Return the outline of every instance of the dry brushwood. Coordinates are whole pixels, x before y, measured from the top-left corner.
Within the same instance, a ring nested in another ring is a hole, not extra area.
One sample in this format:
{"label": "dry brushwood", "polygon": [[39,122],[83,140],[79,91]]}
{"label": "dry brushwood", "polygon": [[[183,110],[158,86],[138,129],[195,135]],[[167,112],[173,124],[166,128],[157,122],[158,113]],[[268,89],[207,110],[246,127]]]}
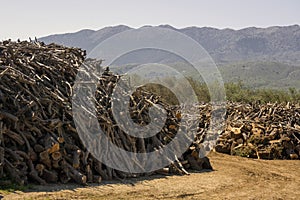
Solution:
{"label": "dry brushwood", "polygon": [[[32,182],[41,184],[73,181],[82,184],[107,180],[141,176],[146,174],[131,174],[113,169],[100,162],[91,155],[81,142],[74,125],[71,100],[75,78],[81,65],[83,69],[89,71],[89,67],[99,68],[100,61],[85,60],[86,65],[82,65],[85,58],[85,51],[75,48],[69,48],[54,44],[45,45],[41,42],[22,42],[2,41],[0,47],[0,185],[7,184],[14,182],[21,184]],[[212,168],[207,157],[199,158],[200,147],[208,131],[211,115],[211,106],[207,104],[200,104],[188,109],[199,111],[198,119],[189,119],[185,124],[181,122],[180,108],[166,104],[158,96],[143,90],[138,90],[130,96],[130,116],[136,124],[143,125],[150,123],[149,108],[155,104],[161,105],[166,111],[168,116],[165,125],[158,134],[149,138],[135,138],[123,132],[114,119],[111,108],[111,94],[121,76],[113,74],[109,71],[104,71],[99,74],[86,74],[98,78],[97,88],[95,94],[97,117],[100,126],[114,144],[128,151],[139,153],[151,152],[164,147],[175,137],[179,127],[190,131],[197,130],[198,133],[191,145],[181,157],[168,158],[175,161],[168,166],[153,173],[167,174],[188,174],[188,169],[199,170]],[[216,151],[236,155],[267,159],[300,159],[300,123],[299,119],[300,108],[299,104],[255,104],[227,103],[226,129],[217,142]]]}
{"label": "dry brushwood", "polygon": [[[75,181],[80,184],[85,184],[89,182],[99,182],[105,180],[123,178],[133,176],[140,176],[145,174],[130,174],[112,169],[94,158],[83,145],[77,133],[73,120],[71,98],[73,94],[73,85],[78,71],[86,56],[85,51],[75,48],[69,48],[54,44],[47,45],[41,42],[13,42],[9,40],[0,43],[0,179],[9,181],[0,181],[1,185],[12,181],[22,185],[32,181],[40,184]],[[110,99],[108,97],[120,76],[105,71],[100,78],[95,96],[97,100],[97,115],[99,123],[113,142],[127,151],[138,152],[146,152],[161,148],[171,140],[176,134],[179,124],[177,109],[172,109],[167,105],[162,103],[157,96],[143,91],[131,95],[131,117],[137,124],[149,123],[148,110],[154,103],[159,103],[167,109],[168,114],[167,123],[160,133],[149,139],[133,138],[121,131],[114,121],[109,105]],[[186,170],[190,168],[198,170],[211,167],[207,158],[202,159],[198,157],[199,146],[195,141],[182,157],[169,160],[176,160],[162,171],[169,173],[188,174]],[[90,62],[99,67],[99,63],[92,60]],[[161,169],[154,173],[161,173]]]}

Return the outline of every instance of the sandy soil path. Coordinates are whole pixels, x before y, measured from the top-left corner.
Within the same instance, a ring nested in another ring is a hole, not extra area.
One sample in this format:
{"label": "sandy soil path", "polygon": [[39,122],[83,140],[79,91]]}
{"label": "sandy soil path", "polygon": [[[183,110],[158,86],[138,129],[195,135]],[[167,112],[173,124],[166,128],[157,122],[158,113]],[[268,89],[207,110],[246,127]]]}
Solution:
{"label": "sandy soil path", "polygon": [[257,160],[238,157],[215,153],[211,153],[209,157],[211,160],[214,171],[197,173],[193,173],[189,176],[154,176],[143,178],[125,180],[122,182],[118,181],[114,182],[104,182],[99,185],[94,185],[87,187],[83,187],[71,184],[67,185],[34,186],[30,191],[17,192],[6,195],[1,194],[6,199],[10,200],[15,199],[112,199],[285,199],[300,199],[300,160]]}

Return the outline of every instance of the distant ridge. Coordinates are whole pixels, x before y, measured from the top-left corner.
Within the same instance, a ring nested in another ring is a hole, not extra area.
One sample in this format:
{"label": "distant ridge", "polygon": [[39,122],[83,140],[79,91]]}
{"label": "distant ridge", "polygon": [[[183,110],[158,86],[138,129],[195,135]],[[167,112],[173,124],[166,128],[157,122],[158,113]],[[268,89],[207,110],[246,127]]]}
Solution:
{"label": "distant ridge", "polygon": [[[249,27],[238,30],[228,29],[230,28],[220,29],[209,27],[189,27],[178,29],[169,25],[160,25],[160,27],[176,30],[191,37],[203,46],[217,63],[227,63],[243,61],[264,61],[281,62],[300,66],[300,25],[282,26],[275,26],[264,28]],[[119,25],[117,26],[106,27],[96,31],[87,29],[86,29],[73,33],[57,34],[39,38],[39,40],[49,43],[54,42],[68,46],[79,47],[85,49],[89,52],[98,44],[113,35],[133,28],[123,25]]]}

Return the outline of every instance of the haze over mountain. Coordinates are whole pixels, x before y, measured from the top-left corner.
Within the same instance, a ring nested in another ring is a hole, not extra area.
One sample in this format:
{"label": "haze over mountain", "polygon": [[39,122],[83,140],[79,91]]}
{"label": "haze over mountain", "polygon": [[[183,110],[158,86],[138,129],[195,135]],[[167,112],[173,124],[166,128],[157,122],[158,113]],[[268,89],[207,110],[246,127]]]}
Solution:
{"label": "haze over mountain", "polygon": [[[275,26],[267,28],[261,28],[251,27],[239,30],[227,29],[219,29],[207,27],[190,27],[177,29],[169,25],[161,25],[161,27],[173,29],[189,36],[201,44],[207,50],[218,66],[225,81],[233,81],[242,80],[248,86],[256,88],[268,87],[277,88],[290,88],[288,87],[300,88],[300,25],[285,26],[283,27]],[[85,49],[89,52],[101,42],[113,35],[133,28],[122,25],[104,28],[97,31],[91,30],[83,30],[73,33],[60,34],[48,36],[38,39],[47,43],[54,42],[68,46],[79,47]],[[158,55],[158,51],[152,55]]]}
{"label": "haze over mountain", "polygon": [[[217,63],[228,63],[239,61],[275,61],[293,64],[296,65],[300,65],[300,26],[298,25],[287,26],[281,27],[277,26],[266,28],[261,28],[251,27],[239,30],[227,29],[219,29],[207,27],[190,27],[179,29],[177,29],[169,25],[160,25],[163,27],[173,29],[189,36],[201,44],[205,48],[215,61]],[[122,25],[104,28],[97,31],[87,29],[72,33],[52,35],[40,38],[40,40],[49,43],[53,42],[69,46],[79,47],[85,49],[89,52],[98,44],[112,35],[131,29],[130,27]]]}

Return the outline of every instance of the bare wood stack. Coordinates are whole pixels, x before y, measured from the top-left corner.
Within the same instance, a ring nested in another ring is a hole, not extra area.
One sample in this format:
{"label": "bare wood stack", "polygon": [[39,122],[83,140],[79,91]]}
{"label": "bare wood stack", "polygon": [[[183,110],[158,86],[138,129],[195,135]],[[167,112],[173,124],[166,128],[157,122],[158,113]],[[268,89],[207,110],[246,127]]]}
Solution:
{"label": "bare wood stack", "polygon": [[[84,146],[77,133],[73,119],[71,98],[73,94],[73,84],[80,67],[89,71],[88,67],[99,69],[100,62],[93,60],[85,60],[85,51],[75,48],[69,48],[54,44],[45,45],[41,42],[22,42],[2,41],[0,45],[0,179],[0,185],[15,182],[22,184],[33,182],[42,184],[62,182],[67,183],[71,181],[83,184],[105,180],[142,176],[151,174],[129,174],[110,168],[93,157]],[[188,174],[187,169],[201,170],[212,168],[207,157],[200,159],[198,155],[203,141],[210,125],[211,111],[211,106],[207,104],[196,105],[189,109],[200,111],[197,119],[191,119],[183,123],[180,108],[166,104],[158,96],[143,90],[138,90],[130,96],[130,116],[136,124],[143,125],[150,123],[149,110],[154,104],[158,104],[166,110],[168,116],[164,126],[159,133],[152,137],[143,139],[133,137],[125,133],[117,124],[112,113],[110,94],[122,76],[113,74],[108,69],[98,74],[86,74],[98,77],[99,82],[95,93],[97,117],[100,126],[113,143],[124,150],[138,153],[151,152],[164,147],[175,137],[179,128],[183,128],[189,131],[197,131],[198,133],[191,145],[182,156],[170,159],[175,161],[168,166],[152,173],[175,174]],[[219,152],[250,157],[266,159],[300,159],[300,104],[269,104],[263,105],[257,104],[227,103],[226,129],[219,138],[215,150]],[[84,60],[86,65],[81,66]]]}
{"label": "bare wood stack", "polygon": [[[6,184],[12,181],[22,185],[31,182],[42,184],[74,181],[81,184],[85,184],[89,182],[99,182],[103,179],[115,179],[133,176],[140,176],[146,174],[126,174],[108,167],[94,158],[83,145],[78,135],[73,121],[71,100],[75,78],[79,68],[85,59],[85,51],[75,48],[69,48],[54,44],[45,45],[41,42],[13,42],[9,40],[0,42],[0,177]],[[132,138],[122,132],[116,125],[110,110],[108,96],[119,77],[108,72],[101,76],[96,93],[97,103],[97,115],[100,125],[106,128],[106,132],[117,145],[129,151],[138,152],[144,152],[153,150],[157,148],[161,148],[170,141],[175,134],[180,120],[176,109],[171,109],[168,105],[161,103],[168,111],[168,118],[164,129],[155,137],[148,139],[140,139]],[[187,174],[186,169],[192,168],[198,170],[211,167],[207,158],[199,159],[197,152],[200,148],[194,143],[182,157],[178,158],[169,166],[153,173],[166,173]],[[131,115],[137,124],[147,123],[147,115],[148,109],[152,104],[160,102],[158,96],[145,92],[139,92],[131,96]]]}
{"label": "bare wood stack", "polygon": [[284,103],[273,103],[263,104],[255,103],[251,104],[229,103],[227,107],[227,112],[226,129],[218,141],[218,145],[214,148],[218,152],[225,153],[233,155],[237,155],[254,158],[269,159],[300,159],[300,104]]}

